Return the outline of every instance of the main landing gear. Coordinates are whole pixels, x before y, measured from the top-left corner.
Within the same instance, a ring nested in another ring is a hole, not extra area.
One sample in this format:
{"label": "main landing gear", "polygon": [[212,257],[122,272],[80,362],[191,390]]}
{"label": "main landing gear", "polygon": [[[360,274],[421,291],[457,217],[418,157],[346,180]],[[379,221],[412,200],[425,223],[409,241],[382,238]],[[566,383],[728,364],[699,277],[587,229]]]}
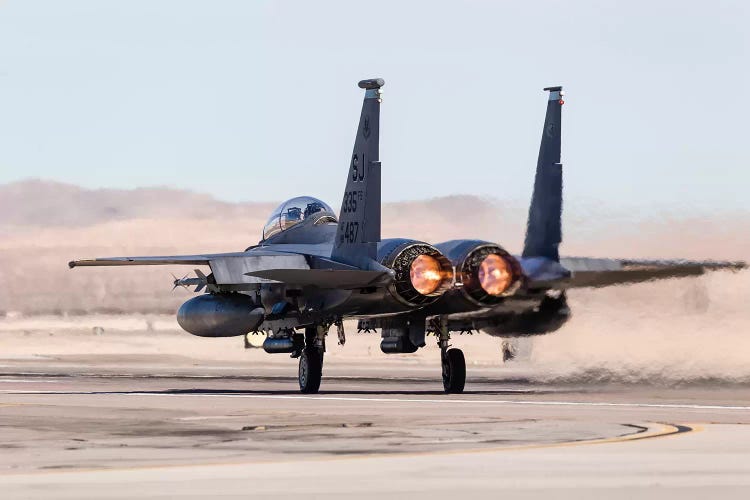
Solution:
{"label": "main landing gear", "polygon": [[[301,392],[307,394],[313,394],[318,392],[321,384],[325,347],[325,336],[327,332],[327,327],[323,325],[306,327],[304,335],[304,344],[301,334],[295,335],[296,349],[291,356],[299,358],[298,381]],[[445,393],[460,393],[464,391],[466,376],[466,366],[464,354],[460,349],[450,347],[450,333],[448,329],[447,322],[439,318],[435,318],[432,322],[441,353],[442,376]]]}
{"label": "main landing gear", "polygon": [[325,348],[325,330],[321,327],[309,327],[305,329],[305,345],[299,357],[299,364],[298,379],[301,392],[307,394],[317,393],[321,384],[323,363]]}
{"label": "main landing gear", "polygon": [[435,328],[435,332],[438,338],[438,345],[441,351],[441,358],[443,385],[446,393],[461,393],[464,391],[466,375],[466,367],[464,354],[459,348],[449,348],[450,334],[445,321],[436,318],[433,323]]}

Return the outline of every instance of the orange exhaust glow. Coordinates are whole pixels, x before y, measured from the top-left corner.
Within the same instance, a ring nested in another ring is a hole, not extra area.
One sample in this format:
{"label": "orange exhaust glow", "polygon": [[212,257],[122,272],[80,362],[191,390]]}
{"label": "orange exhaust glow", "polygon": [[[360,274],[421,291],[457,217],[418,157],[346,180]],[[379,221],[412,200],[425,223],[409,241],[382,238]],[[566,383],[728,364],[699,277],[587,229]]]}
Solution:
{"label": "orange exhaust glow", "polygon": [[428,295],[436,291],[443,281],[440,264],[438,260],[428,255],[423,254],[417,257],[412,263],[410,269],[410,276],[411,284],[417,292],[423,295]]}
{"label": "orange exhaust glow", "polygon": [[490,254],[481,262],[478,272],[478,278],[481,286],[489,295],[498,296],[502,295],[511,286],[513,279],[513,274],[509,263],[503,258],[496,254]]}

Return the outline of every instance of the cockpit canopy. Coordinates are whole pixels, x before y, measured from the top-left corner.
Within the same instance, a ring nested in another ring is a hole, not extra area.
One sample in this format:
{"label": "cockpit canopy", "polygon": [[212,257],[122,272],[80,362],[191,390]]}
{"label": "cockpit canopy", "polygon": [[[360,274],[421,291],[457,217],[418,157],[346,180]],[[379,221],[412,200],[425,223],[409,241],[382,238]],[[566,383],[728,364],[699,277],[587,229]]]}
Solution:
{"label": "cockpit canopy", "polygon": [[332,209],[325,203],[318,199],[306,196],[289,199],[277,207],[269,218],[263,229],[263,239],[265,240],[302,222],[310,218],[315,219],[313,224],[337,223],[337,220]]}

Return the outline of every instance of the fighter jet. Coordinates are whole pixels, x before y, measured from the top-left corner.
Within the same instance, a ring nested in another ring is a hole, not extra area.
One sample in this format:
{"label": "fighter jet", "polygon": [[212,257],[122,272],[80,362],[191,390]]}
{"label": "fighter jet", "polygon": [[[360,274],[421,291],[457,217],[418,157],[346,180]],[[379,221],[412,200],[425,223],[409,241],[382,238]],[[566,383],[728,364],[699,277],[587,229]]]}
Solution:
{"label": "fighter jet", "polygon": [[450,345],[451,333],[478,331],[503,338],[550,333],[560,328],[570,317],[565,291],[579,287],[601,287],[700,274],[708,270],[745,268],[744,262],[626,260],[606,258],[560,258],[562,201],[561,114],[564,93],[561,86],[545,88],[548,99],[524,246],[521,255],[513,255],[497,243],[475,239],[455,240],[434,244],[407,238],[381,239],[381,163],[379,159],[380,106],[384,81],[380,78],[359,81],[364,97],[354,148],[347,171],[346,186],[338,215],[328,204],[309,196],[293,198],[277,206],[263,229],[263,240],[241,252],[215,254],[166,256],[113,257],[71,261],[69,267],[97,266],[174,265],[209,266],[210,275],[197,270],[194,278],[174,279],[174,286],[197,286],[196,291],[206,291],[182,304],[177,313],[177,321],[186,332],[203,337],[243,336],[251,332],[266,332],[263,348],[269,353],[287,353],[298,360],[298,382],[302,393],[316,393],[320,388],[327,333],[335,325],[339,343],[345,343],[344,320],[357,318],[360,331],[381,330],[381,350],[385,353],[411,353],[426,345],[426,333],[433,333],[441,352],[443,386],[446,393],[461,393],[465,388],[466,364],[462,351]]}

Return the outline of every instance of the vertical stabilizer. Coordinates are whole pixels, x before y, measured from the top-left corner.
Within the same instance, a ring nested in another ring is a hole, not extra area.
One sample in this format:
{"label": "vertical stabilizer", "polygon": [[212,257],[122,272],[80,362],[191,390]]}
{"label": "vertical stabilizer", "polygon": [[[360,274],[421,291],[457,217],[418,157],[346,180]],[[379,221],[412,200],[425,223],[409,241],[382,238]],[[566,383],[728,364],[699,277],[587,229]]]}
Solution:
{"label": "vertical stabilizer", "polygon": [[346,186],[340,212],[337,232],[331,257],[333,260],[357,266],[365,266],[377,257],[377,245],[381,237],[381,167],[379,159],[379,129],[381,89],[385,82],[380,78],[360,81],[359,87],[366,90],[353,152],[350,162]]}
{"label": "vertical stabilizer", "polygon": [[561,149],[561,108],[564,102],[562,86],[545,88],[549,95],[536,172],[533,194],[529,212],[523,257],[542,257],[559,261],[559,245],[562,240],[561,220],[562,210],[562,178]]}

